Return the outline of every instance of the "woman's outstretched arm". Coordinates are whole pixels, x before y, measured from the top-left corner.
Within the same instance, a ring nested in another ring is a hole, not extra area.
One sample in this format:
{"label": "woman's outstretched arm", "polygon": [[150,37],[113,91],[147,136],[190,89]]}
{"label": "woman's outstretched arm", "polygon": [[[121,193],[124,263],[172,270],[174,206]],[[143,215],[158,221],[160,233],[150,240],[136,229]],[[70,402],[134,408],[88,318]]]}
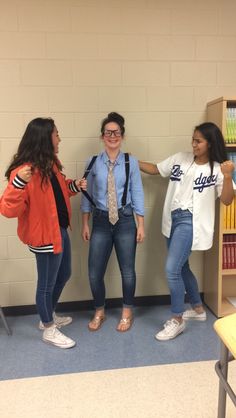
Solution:
{"label": "woman's outstretched arm", "polygon": [[159,171],[156,165],[152,163],[141,161],[139,161],[139,166],[141,171],[147,174],[154,175],[159,174]]}

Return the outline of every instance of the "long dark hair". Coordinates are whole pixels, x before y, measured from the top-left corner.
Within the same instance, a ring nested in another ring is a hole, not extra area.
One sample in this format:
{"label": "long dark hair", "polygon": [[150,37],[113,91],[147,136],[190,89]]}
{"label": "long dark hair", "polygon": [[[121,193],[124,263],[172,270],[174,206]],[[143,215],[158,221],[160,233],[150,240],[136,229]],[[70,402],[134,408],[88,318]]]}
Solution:
{"label": "long dark hair", "polygon": [[208,154],[209,156],[209,161],[211,169],[211,174],[213,173],[214,161],[221,163],[227,160],[227,150],[225,144],[223,135],[221,131],[216,124],[215,124],[211,122],[205,122],[195,127],[194,131],[198,130],[204,138],[208,142],[209,146]]}
{"label": "long dark hair", "polygon": [[123,137],[125,132],[125,128],[124,123],[125,125],[125,120],[123,116],[115,112],[112,112],[108,114],[107,117],[102,120],[101,127],[101,133],[103,136],[105,128],[105,127],[107,123],[113,122],[117,123],[119,127],[121,132],[121,136]]}
{"label": "long dark hair", "polygon": [[54,152],[54,149],[52,141],[52,134],[55,127],[54,119],[48,118],[39,118],[33,119],[28,125],[18,147],[18,149],[5,173],[6,178],[9,180],[10,176],[12,170],[25,163],[29,163],[32,167],[33,171],[36,167],[40,171],[42,178],[42,183],[48,179],[52,172],[52,167],[55,162],[59,170],[62,170],[62,167]]}

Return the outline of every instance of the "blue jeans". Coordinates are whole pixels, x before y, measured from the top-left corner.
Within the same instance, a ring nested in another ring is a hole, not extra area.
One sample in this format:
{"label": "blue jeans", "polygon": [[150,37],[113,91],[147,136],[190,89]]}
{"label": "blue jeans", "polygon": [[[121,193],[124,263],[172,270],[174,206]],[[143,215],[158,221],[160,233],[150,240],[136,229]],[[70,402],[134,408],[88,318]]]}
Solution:
{"label": "blue jeans", "polygon": [[170,237],[167,239],[168,253],[166,264],[166,273],[171,296],[171,307],[172,313],[176,316],[182,316],[184,309],[185,290],[193,308],[202,304],[202,303],[199,293],[197,280],[196,278],[190,269],[188,261],[191,251],[193,236],[192,215],[190,211],[178,209],[172,212],[172,225]]}
{"label": "blue jeans", "polygon": [[69,236],[67,230],[61,227],[62,245],[62,252],[58,254],[48,253],[36,253],[36,258],[38,278],[36,294],[36,302],[37,308],[41,321],[46,324],[53,321],[53,311],[54,313],[58,301],[63,289],[71,274],[71,249]]}
{"label": "blue jeans", "polygon": [[133,305],[136,281],[135,266],[136,242],[136,226],[132,209],[128,204],[126,207],[119,210],[119,221],[113,226],[109,221],[108,212],[97,209],[94,210],[93,217],[93,225],[90,242],[88,265],[89,269],[89,277],[91,289],[96,309],[104,307],[105,301],[105,293],[104,276],[109,258],[111,254],[113,246],[114,245],[122,278],[123,300],[123,306],[130,307]]}

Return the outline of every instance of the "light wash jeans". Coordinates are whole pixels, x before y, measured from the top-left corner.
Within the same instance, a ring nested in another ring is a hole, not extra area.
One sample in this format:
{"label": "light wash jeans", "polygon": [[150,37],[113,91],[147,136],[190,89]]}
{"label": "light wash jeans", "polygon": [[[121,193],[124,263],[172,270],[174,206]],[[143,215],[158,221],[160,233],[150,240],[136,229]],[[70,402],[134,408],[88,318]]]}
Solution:
{"label": "light wash jeans", "polygon": [[50,253],[36,253],[36,258],[38,277],[36,296],[36,302],[37,308],[41,321],[46,324],[53,321],[53,311],[54,313],[58,301],[63,289],[71,274],[71,249],[69,236],[67,230],[61,227],[62,245],[62,252],[58,254]]}
{"label": "light wash jeans", "polygon": [[176,316],[181,316],[185,309],[184,307],[185,291],[186,291],[190,304],[194,307],[202,305],[202,302],[199,293],[197,280],[196,278],[190,269],[188,261],[191,251],[193,235],[192,214],[189,210],[185,210],[177,209],[172,212],[172,225],[170,237],[167,239],[168,253],[166,264],[166,274],[171,296],[171,306],[172,314]]}
{"label": "light wash jeans", "polygon": [[109,221],[108,212],[97,209],[94,210],[93,217],[93,225],[90,242],[88,265],[89,269],[89,275],[90,285],[94,300],[95,308],[99,308],[104,307],[105,301],[105,293],[104,276],[109,258],[114,244],[117,257],[122,278],[123,300],[123,306],[132,308],[134,297],[136,281],[135,266],[136,242],[136,226],[132,209],[129,204],[124,208],[119,210],[119,221],[113,226]]}

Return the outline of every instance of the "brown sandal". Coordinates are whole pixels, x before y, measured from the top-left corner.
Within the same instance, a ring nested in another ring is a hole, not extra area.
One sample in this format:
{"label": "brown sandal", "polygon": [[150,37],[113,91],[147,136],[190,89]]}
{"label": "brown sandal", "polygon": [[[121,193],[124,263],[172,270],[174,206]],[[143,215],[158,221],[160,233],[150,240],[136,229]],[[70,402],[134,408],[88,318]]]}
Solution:
{"label": "brown sandal", "polygon": [[[133,317],[128,317],[126,318],[121,318],[117,326],[116,330],[119,332],[127,332],[131,327],[133,323]],[[119,328],[120,326],[124,326],[124,328]]]}
{"label": "brown sandal", "polygon": [[[102,325],[106,318],[104,317],[106,316],[94,316],[94,318],[90,321],[88,325],[88,329],[91,331],[96,331],[100,329]],[[90,326],[93,325],[95,326]]]}

